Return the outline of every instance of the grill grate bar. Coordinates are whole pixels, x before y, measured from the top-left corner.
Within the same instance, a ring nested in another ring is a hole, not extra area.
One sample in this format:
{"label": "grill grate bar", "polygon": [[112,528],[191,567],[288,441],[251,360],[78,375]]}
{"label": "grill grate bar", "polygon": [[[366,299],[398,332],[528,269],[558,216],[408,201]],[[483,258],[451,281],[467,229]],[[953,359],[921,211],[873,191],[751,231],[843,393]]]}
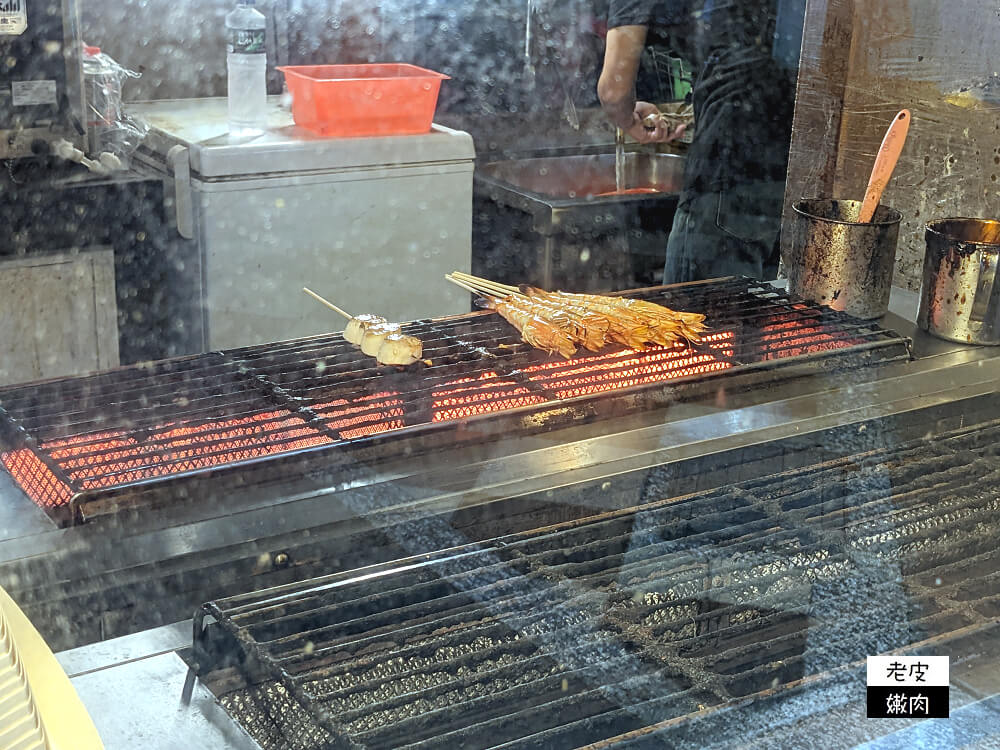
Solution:
{"label": "grill grate bar", "polygon": [[[719,554],[746,555],[765,543],[779,550],[789,541],[796,544],[787,552],[801,558],[827,549],[829,545],[822,540],[819,530],[811,544],[801,544],[801,530],[777,530],[769,532],[769,521],[759,513],[752,522],[741,524],[729,524],[729,518],[750,512],[748,508],[720,509],[718,498],[712,498],[709,504],[715,510],[711,518],[725,528],[685,534],[685,549],[670,551],[677,544],[671,540],[645,546],[642,551],[647,560],[622,568],[634,579],[642,579],[650,571],[670,570],[676,588],[689,580],[696,582],[701,574],[701,568],[695,569],[693,578],[678,577],[679,571],[669,567],[676,556],[683,563],[690,550],[710,543]],[[522,564],[529,563],[535,569],[544,569],[546,576],[571,577],[593,588],[602,588],[616,580],[601,571],[610,569],[620,578],[616,568],[621,558],[607,555],[609,549],[625,550],[630,540],[630,532],[622,531],[610,536],[603,530],[597,540],[583,546],[573,544],[571,558],[585,557],[589,549],[594,550],[598,560],[586,563],[560,563],[559,559],[568,557],[564,551],[546,552],[536,559],[526,557],[518,561]],[[894,499],[898,508],[905,501],[923,512],[906,520],[911,524],[923,518],[932,518],[942,510],[927,503],[919,505],[925,498],[911,491]],[[433,599],[440,588],[439,581],[421,586],[407,586],[406,593],[421,602],[425,593]],[[364,608],[404,613],[397,606],[399,601],[388,601],[377,596],[365,603]],[[974,474],[971,480],[967,470],[963,469],[960,483],[949,485],[952,491],[959,492],[971,489],[980,475]],[[983,501],[972,495],[963,503],[957,503],[949,509],[952,513],[963,508],[980,507]],[[876,499],[857,506],[855,513],[878,512],[880,500]],[[857,521],[850,525],[836,528],[840,532],[857,536],[863,532]],[[442,612],[451,600],[443,597],[434,599]],[[483,570],[498,573],[504,569],[505,563],[501,562]],[[687,514],[698,515],[703,512],[697,506],[682,508]],[[362,607],[356,600],[338,606],[354,610]],[[598,572],[584,573],[581,569],[589,564],[599,567]],[[365,630],[372,627],[371,621],[361,620],[356,623]],[[940,489],[939,483],[921,491],[927,494]],[[676,522],[686,530],[691,522],[683,518]],[[822,475],[816,477],[816,482],[829,484],[829,480]],[[486,596],[479,589],[472,589],[471,596]],[[671,504],[663,512],[677,511],[678,506]],[[929,529],[919,538],[927,538],[936,531]],[[508,554],[519,550],[514,546],[505,550]],[[806,524],[812,520],[804,517],[798,523]],[[461,594],[462,602],[468,601],[468,594]],[[980,509],[980,514],[990,511],[987,506]],[[727,539],[718,539],[719,533],[725,533]],[[476,560],[471,560],[470,565],[481,564]],[[995,472],[985,475],[993,478]],[[649,583],[657,582],[655,576]]]}
{"label": "grill grate bar", "polygon": [[[686,548],[674,553],[682,562],[689,549],[711,543],[718,554],[746,555],[765,543],[779,550],[786,542],[799,542],[799,532],[781,531],[768,533],[768,522],[754,521],[748,524],[728,525],[728,517],[745,511],[739,509],[728,511],[719,509],[717,497],[710,504],[716,509],[713,518],[726,525],[725,533],[736,542],[750,537],[753,542],[733,543],[713,537],[719,530],[710,530],[685,536]],[[615,582],[615,577],[608,578],[602,571],[619,565],[619,557],[606,557],[607,549],[625,549],[630,537],[626,531],[608,537],[603,531],[598,540],[584,546],[572,545],[572,558],[585,557],[589,548],[606,555],[593,563],[561,564],[557,559],[567,557],[563,551],[545,553],[537,559],[522,559],[536,569],[544,568],[548,576],[570,577],[592,588],[602,588]],[[703,589],[699,581],[703,573],[701,568],[694,568],[692,576],[685,576],[672,567],[671,554],[665,554],[674,543],[669,540],[642,548],[647,561],[626,566],[617,577],[621,579],[626,571],[632,580],[643,580],[649,572],[670,570],[675,590],[689,582],[699,591]],[[896,505],[901,506],[904,500],[922,512],[905,520],[910,524],[940,514],[941,509],[922,502],[920,495],[910,492],[896,497]],[[441,583],[433,582],[422,587],[407,585],[406,593],[419,601],[425,596],[435,600],[443,613],[448,602],[455,601],[446,597],[434,599]],[[825,550],[827,560],[837,552],[831,552],[826,542],[818,541],[805,545],[799,543],[787,552],[801,559]],[[402,614],[397,602],[375,596],[363,606],[368,609],[389,610]],[[984,506],[979,498],[971,496],[963,503],[954,503],[948,509],[951,515],[964,508],[979,507],[981,515],[990,511],[990,505]],[[972,488],[976,480],[968,480],[968,472],[963,470],[963,483],[948,485],[952,491],[959,492]],[[856,514],[879,511],[877,499],[857,506]],[[864,531],[857,523],[838,528],[840,533],[846,532],[856,537]],[[976,523],[974,518],[954,527],[961,533],[967,534],[966,526]],[[355,624],[363,629],[372,629],[372,621],[361,619]],[[582,572],[586,564],[595,564],[601,569],[592,573]],[[928,538],[937,531],[931,528],[914,538]],[[357,609],[361,606],[356,600],[339,606]],[[693,516],[702,513],[697,507],[684,509]],[[471,591],[471,597],[486,596],[480,589]],[[492,568],[498,574],[506,564],[498,563]],[[455,595],[468,604],[469,594]],[[648,586],[654,585],[658,579],[656,575],[647,581]],[[940,489],[940,484],[934,484],[923,492]],[[768,577],[757,574],[754,580],[764,580]],[[769,577],[775,578],[783,574],[783,569]],[[688,521],[682,519],[677,523],[688,527]],[[815,481],[827,483],[821,474]],[[507,549],[508,553],[518,551],[515,546]],[[319,641],[315,632],[308,635]],[[676,509],[675,504],[664,510]],[[474,560],[468,564],[480,564]]]}
{"label": "grill grate bar", "polygon": [[[515,590],[517,585],[532,586],[532,579],[501,579],[495,582],[474,588],[467,593],[453,594],[440,602],[446,608],[432,614],[421,614],[431,610],[432,601],[420,602],[401,609],[407,613],[416,612],[417,616],[407,622],[406,627],[394,627],[391,618],[378,615],[348,621],[342,624],[313,629],[300,635],[275,641],[266,641],[262,644],[274,650],[274,658],[281,662],[290,673],[306,666],[302,659],[320,660],[328,653],[343,647],[349,635],[361,632],[366,635],[351,642],[360,648],[390,636],[400,641],[431,634],[442,628],[457,629],[476,627],[480,620],[496,621],[500,618],[521,618],[537,625],[544,621],[544,612],[533,617],[526,613],[526,604],[553,605],[576,593],[564,585],[548,587],[542,579],[534,581],[536,587],[528,594]],[[581,594],[575,604],[577,608],[599,611],[604,598],[595,595]],[[302,636],[315,645],[308,656],[302,656]],[[483,607],[490,609],[488,614],[483,614]],[[371,630],[362,630],[367,625]],[[281,658],[287,654],[290,659]]]}
{"label": "grill grate bar", "polygon": [[[651,723],[647,718],[691,714],[719,703],[715,696],[692,689],[663,697],[659,697],[633,706],[619,707],[601,714],[564,722],[548,729],[491,746],[497,750],[510,750],[514,748],[544,748],[563,747],[572,748],[583,747],[592,741],[594,737],[610,737],[647,726]],[[441,737],[441,744],[436,744],[435,740],[407,745],[399,750],[429,750],[443,746],[456,747],[461,746],[466,737],[480,732],[486,736],[492,736],[494,723],[488,722]],[[531,715],[527,711],[510,717],[510,722],[518,722],[525,726],[530,726]]]}
{"label": "grill grate bar", "polygon": [[[560,738],[607,737],[661,720],[664,715],[633,717],[622,705],[654,705],[678,696],[698,696],[698,705],[717,704],[922,639],[988,623],[999,608],[1000,553],[995,544],[1000,507],[995,466],[1000,422],[975,431],[869,452],[677,500],[669,500],[536,534],[524,534],[451,562],[434,562],[371,590],[348,584],[335,592],[308,593],[256,609],[244,598],[229,620],[224,604],[215,610],[219,629],[239,636],[260,662],[325,716],[339,716],[328,728],[376,748],[441,741],[440,732],[457,744],[504,743],[524,748]],[[366,709],[372,691],[394,679],[391,666],[406,658],[408,680],[388,699]],[[868,599],[907,609],[846,622],[842,613],[856,610],[859,590]],[[638,675],[641,691],[614,695],[624,675]],[[507,683],[519,665],[534,669],[525,683]],[[562,681],[568,673],[589,676],[568,686]],[[600,674],[601,662],[612,663],[616,676]],[[260,638],[280,625],[279,639]],[[434,684],[420,690],[421,675]],[[463,698],[462,688],[482,686]],[[491,697],[489,685],[506,692]],[[666,673],[671,685],[656,681]]]}
{"label": "grill grate bar", "polygon": [[[894,334],[843,315],[791,300],[786,294],[748,280],[731,279],[684,287],[640,290],[632,294],[677,308],[705,311],[714,330],[699,346],[655,347],[641,353],[610,348],[597,354],[583,352],[568,362],[525,347],[514,329],[493,313],[408,324],[403,329],[422,338],[431,364],[400,370],[378,366],[336,334],[216,353],[0,391],[0,437],[5,451],[25,450],[39,457],[23,459],[22,488],[43,508],[72,505],[71,515],[84,519],[89,505],[154,504],[168,484],[153,480],[225,466],[229,472],[252,460],[257,471],[268,471],[261,459],[323,447],[302,456],[305,463],[322,461],[329,449],[362,441],[381,455],[391,455],[396,444],[380,436],[394,430],[409,441],[420,437],[437,446],[450,438],[443,424],[507,411],[511,429],[534,431],[530,415],[544,409],[565,409],[579,418],[594,419],[645,403],[693,392],[695,381],[731,373],[772,381],[774,368],[836,356],[847,367],[897,359],[906,354],[906,343]],[[786,367],[788,377],[807,371],[801,367]],[[269,463],[278,471],[285,462]]]}
{"label": "grill grate bar", "polygon": [[[642,607],[632,607],[627,610],[628,622],[643,622],[653,615],[662,612],[664,603],[677,612],[677,619],[664,618],[654,623],[649,631],[654,641],[679,624],[692,624],[697,629],[702,621],[735,619],[746,606],[741,604],[735,604],[729,607],[717,608],[706,614],[691,614],[690,608],[697,607],[700,599],[695,596],[673,598]],[[812,580],[822,577],[824,570],[836,572],[843,567],[844,553],[834,556],[825,556],[805,567],[788,565],[773,573],[752,575],[750,583],[739,581],[731,585],[703,588],[700,592],[701,597],[711,596],[720,601],[742,602],[751,599],[744,590],[753,586],[765,591],[773,584],[785,578],[794,570],[817,570],[817,576],[807,576]],[[602,606],[610,609],[612,619],[618,620],[614,613],[620,609],[622,603],[633,601],[636,595],[628,592],[617,593],[613,590]],[[598,590],[598,584],[582,576],[576,577],[568,570],[559,573],[573,579],[581,587]],[[665,573],[658,578],[676,587],[678,582],[671,569],[664,564]],[[624,567],[620,579],[634,581],[638,578],[631,569]],[[806,556],[815,549],[822,549],[821,544],[798,551],[799,556]],[[771,603],[769,595],[759,595],[757,603],[765,606]],[[308,664],[298,666],[289,670],[290,675],[309,668]],[[647,587],[656,583],[656,578],[643,580]],[[701,573],[701,580],[711,575],[710,571]],[[354,644],[363,651],[364,641]],[[442,622],[438,625],[449,626],[450,621]],[[780,604],[780,592],[774,604]],[[442,647],[442,641],[436,645]]]}
{"label": "grill grate bar", "polygon": [[[679,693],[678,681],[666,671],[622,677],[620,672],[609,681],[616,664],[599,664],[584,669],[564,670],[504,689],[494,695],[486,690],[465,703],[453,703],[403,721],[357,734],[359,741],[371,748],[398,748],[409,742],[440,738],[460,727],[466,711],[472,710],[485,721],[503,717],[502,721],[491,723],[491,734],[475,737],[463,732],[461,747],[488,747],[503,739],[523,736],[525,725],[511,720],[508,714],[544,709],[544,716],[553,724],[605,712],[626,696],[636,703],[645,703],[657,692],[664,689]],[[533,724],[538,724],[537,713]]]}
{"label": "grill grate bar", "polygon": [[207,360],[202,367],[175,374],[168,368],[123,368],[104,375],[92,375],[0,391],[0,401],[27,426],[34,430],[51,424],[78,431],[91,422],[106,425],[110,417],[129,418],[128,425],[147,413],[171,415],[184,408],[178,398],[181,394],[187,402],[205,399],[225,388],[223,394],[246,392],[246,384],[242,383],[230,364],[218,360],[219,355],[204,355]]}

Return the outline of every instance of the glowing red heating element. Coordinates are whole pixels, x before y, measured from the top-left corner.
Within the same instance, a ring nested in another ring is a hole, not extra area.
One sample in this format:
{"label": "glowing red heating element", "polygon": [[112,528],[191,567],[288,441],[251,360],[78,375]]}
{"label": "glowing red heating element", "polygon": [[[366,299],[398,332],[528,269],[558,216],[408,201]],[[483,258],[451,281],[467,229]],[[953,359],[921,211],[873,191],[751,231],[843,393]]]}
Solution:
{"label": "glowing red heating element", "polygon": [[733,331],[724,331],[704,336],[703,341],[708,350],[697,351],[679,342],[672,347],[653,347],[641,353],[626,350],[574,359],[572,368],[567,370],[558,363],[549,362],[526,369],[534,374],[531,378],[561,399],[582,396],[728,369],[734,366]]}
{"label": "glowing red heating element", "polygon": [[74,494],[70,487],[58,479],[55,475],[31,449],[22,448],[0,454],[0,460],[13,478],[31,499],[40,506],[53,508],[67,505]]}
{"label": "glowing red heating element", "polygon": [[506,378],[501,378],[496,372],[486,372],[476,378],[468,377],[451,381],[443,388],[434,392],[433,422],[439,422],[463,418],[479,414],[488,413],[544,403],[546,399],[539,394],[533,393],[526,387]]}
{"label": "glowing red heating element", "polygon": [[[791,320],[780,319],[776,322],[765,325],[761,330],[762,359],[768,360],[781,359],[824,351],[831,351],[858,345],[864,343],[864,339],[853,337],[843,331],[832,331],[823,327],[823,323],[813,318],[799,318]],[[805,304],[797,303],[791,306],[797,310],[811,310]]]}
{"label": "glowing red heating element", "polygon": [[350,400],[343,398],[313,406],[312,411],[325,420],[328,427],[338,431],[342,439],[349,439],[373,435],[404,427],[404,403],[397,392],[382,392]]}
{"label": "glowing red heating element", "polygon": [[[653,347],[643,352],[624,350],[578,357],[570,361],[555,360],[527,367],[523,371],[531,382],[558,399],[563,399],[666,381],[683,377],[733,368],[734,334],[730,330],[706,335],[704,342],[707,346],[697,350],[679,343],[671,347]],[[456,379],[434,393],[434,421],[438,422],[544,403],[553,400],[510,378],[502,378],[493,371],[477,377]]]}
{"label": "glowing red heating element", "polygon": [[[43,442],[37,450],[22,448],[0,454],[0,461],[23,489],[39,506],[51,508],[69,505],[75,492],[117,485],[293,451],[334,442],[392,431],[406,426],[407,395],[388,391],[358,397],[340,398],[310,407],[335,435],[323,434],[296,414],[283,410],[197,423],[171,423],[142,432],[121,430],[93,433]],[[696,349],[681,344],[642,351],[622,350],[579,356],[569,361],[556,359],[524,367],[517,378],[492,371],[451,380],[432,391],[432,421],[440,422],[671,380],[734,368],[735,332],[717,331],[705,337],[704,344]],[[778,358],[859,344],[858,339],[801,320],[777,321],[762,330],[763,357]]]}
{"label": "glowing red heating element", "polygon": [[[273,411],[242,417],[196,424],[168,424],[138,436],[125,431],[102,432],[43,442],[40,447],[55,466],[81,490],[107,487],[301,449],[332,442],[331,438],[319,433],[300,418],[286,411]],[[31,449],[23,448],[0,454],[0,460],[29,497],[42,507],[58,507],[70,502],[73,492]]]}

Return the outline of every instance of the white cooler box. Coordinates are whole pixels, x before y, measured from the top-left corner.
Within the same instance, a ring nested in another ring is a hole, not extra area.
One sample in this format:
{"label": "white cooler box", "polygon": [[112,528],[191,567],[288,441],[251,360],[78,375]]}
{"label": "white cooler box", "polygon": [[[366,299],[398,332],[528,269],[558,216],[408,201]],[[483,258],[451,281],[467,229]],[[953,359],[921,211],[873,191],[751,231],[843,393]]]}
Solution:
{"label": "white cooler box", "polygon": [[152,129],[137,157],[174,180],[178,232],[199,242],[203,288],[196,294],[203,309],[206,351],[237,347],[341,330],[346,322],[301,292],[306,285],[353,314],[371,312],[398,322],[468,312],[468,294],[443,280],[445,272],[470,269],[474,145],[469,134],[435,125],[427,135],[368,138],[322,138],[294,126],[289,115],[272,96],[268,133],[247,140],[228,137],[225,99],[162,101],[131,106],[130,113],[148,122]]}

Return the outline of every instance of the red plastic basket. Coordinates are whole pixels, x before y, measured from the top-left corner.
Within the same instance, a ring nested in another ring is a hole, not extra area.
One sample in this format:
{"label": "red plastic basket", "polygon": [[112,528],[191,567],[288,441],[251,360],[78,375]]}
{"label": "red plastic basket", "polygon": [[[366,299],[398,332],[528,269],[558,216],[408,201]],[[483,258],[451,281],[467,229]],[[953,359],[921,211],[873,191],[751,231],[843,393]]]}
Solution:
{"label": "red plastic basket", "polygon": [[292,114],[296,124],[324,136],[362,136],[420,134],[430,130],[436,108],[441,81],[449,76],[408,64],[375,64],[299,66],[280,66],[292,97]]}

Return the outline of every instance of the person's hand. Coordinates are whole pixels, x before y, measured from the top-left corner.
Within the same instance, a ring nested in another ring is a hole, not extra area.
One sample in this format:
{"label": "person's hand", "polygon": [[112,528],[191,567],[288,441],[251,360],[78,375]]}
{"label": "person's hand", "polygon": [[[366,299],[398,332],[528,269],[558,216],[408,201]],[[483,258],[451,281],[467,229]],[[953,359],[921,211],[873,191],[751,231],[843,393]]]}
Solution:
{"label": "person's hand", "polygon": [[659,109],[654,105],[647,102],[637,101],[634,108],[632,125],[626,131],[631,137],[641,144],[661,142],[669,142],[680,138],[684,133],[686,126],[682,124],[676,128],[668,128],[661,118]]}

